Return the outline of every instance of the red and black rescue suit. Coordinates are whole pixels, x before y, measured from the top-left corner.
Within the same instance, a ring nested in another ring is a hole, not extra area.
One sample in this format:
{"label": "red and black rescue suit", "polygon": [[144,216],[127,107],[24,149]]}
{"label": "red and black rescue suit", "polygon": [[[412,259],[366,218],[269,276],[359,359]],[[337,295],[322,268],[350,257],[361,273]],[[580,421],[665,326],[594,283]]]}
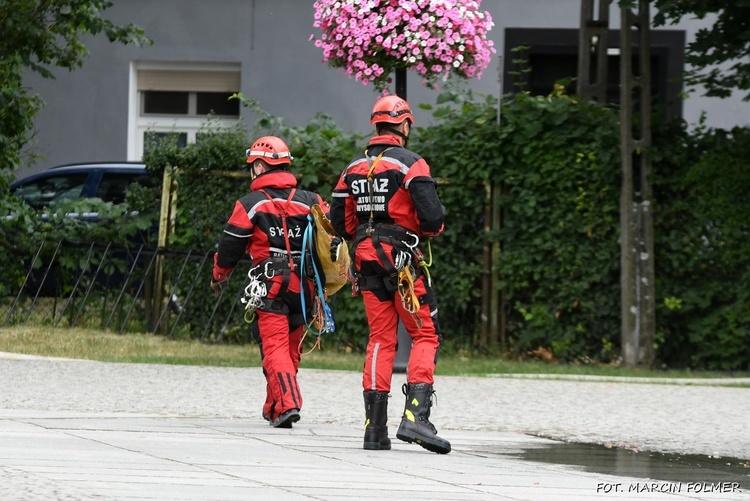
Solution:
{"label": "red and black rescue suit", "polygon": [[251,191],[238,200],[224,230],[215,259],[213,278],[218,281],[229,275],[246,252],[251,256],[254,266],[263,273],[267,291],[263,306],[257,309],[257,326],[255,332],[260,345],[263,369],[267,382],[267,396],[262,415],[271,421],[286,411],[302,408],[303,400],[297,378],[304,321],[300,292],[301,286],[305,292],[305,305],[311,305],[313,285],[310,279],[300,280],[302,269],[300,261],[303,243],[303,233],[307,225],[311,207],[317,203],[326,210],[327,205],[318,194],[296,188],[298,180],[288,171],[274,169],[260,175],[251,182]]}
{"label": "red and black rescue suit", "polygon": [[[330,215],[333,227],[339,235],[352,242],[354,277],[363,297],[370,333],[363,376],[364,391],[389,392],[397,346],[398,319],[402,322],[411,337],[412,345],[407,370],[407,382],[432,384],[437,357],[442,338],[438,322],[436,297],[426,277],[418,268],[416,254],[423,239],[437,236],[443,230],[444,212],[428,164],[417,154],[401,146],[398,137],[382,135],[372,138],[365,152],[354,158],[341,175],[333,193]],[[418,322],[404,307],[397,291],[397,273],[393,257],[400,251],[410,252],[415,272],[414,291],[419,299]]]}

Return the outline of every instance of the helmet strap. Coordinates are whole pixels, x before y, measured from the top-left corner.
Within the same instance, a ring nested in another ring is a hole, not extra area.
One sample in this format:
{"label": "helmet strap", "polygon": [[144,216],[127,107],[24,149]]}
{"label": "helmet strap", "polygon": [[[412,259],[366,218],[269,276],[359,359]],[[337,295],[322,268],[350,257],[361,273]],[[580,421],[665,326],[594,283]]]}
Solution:
{"label": "helmet strap", "polygon": [[391,125],[389,125],[383,128],[386,130],[400,137],[405,141],[403,145],[405,148],[408,143],[409,139],[409,135],[403,133],[395,127]]}

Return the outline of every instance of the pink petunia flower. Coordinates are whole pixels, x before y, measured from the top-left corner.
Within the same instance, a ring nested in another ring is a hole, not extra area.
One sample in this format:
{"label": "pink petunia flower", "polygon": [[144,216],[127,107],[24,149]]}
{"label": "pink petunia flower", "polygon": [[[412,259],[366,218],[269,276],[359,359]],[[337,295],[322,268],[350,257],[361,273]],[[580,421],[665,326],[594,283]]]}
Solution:
{"label": "pink petunia flower", "polygon": [[492,41],[486,38],[494,24],[489,13],[480,11],[481,0],[315,0],[313,26],[323,32],[316,38],[314,34],[310,39],[323,50],[324,61],[366,84],[372,83],[379,91],[385,92],[392,81],[390,76],[397,67],[412,69],[422,76],[426,85],[435,88],[437,80],[446,79],[452,72],[464,78],[480,77],[496,50]]}

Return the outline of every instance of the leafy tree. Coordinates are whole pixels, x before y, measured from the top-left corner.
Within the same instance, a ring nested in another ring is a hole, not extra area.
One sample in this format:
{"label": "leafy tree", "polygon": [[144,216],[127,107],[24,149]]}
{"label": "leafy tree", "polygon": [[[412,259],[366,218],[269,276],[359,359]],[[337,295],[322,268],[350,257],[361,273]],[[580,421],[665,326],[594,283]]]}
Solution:
{"label": "leafy tree", "polygon": [[144,34],[143,30],[132,24],[121,26],[101,17],[101,12],[112,6],[111,1],[57,0],[0,0],[0,98],[0,164],[3,168],[3,174],[0,178],[0,192],[7,188],[13,173],[22,163],[22,149],[33,137],[34,119],[45,103],[40,95],[30,93],[23,83],[24,75],[29,71],[35,72],[46,78],[55,78],[51,68],[57,67],[72,70],[81,66],[89,53],[82,40],[83,36],[104,33],[111,42],[132,43],[136,44],[153,43]]}
{"label": "leafy tree", "polygon": [[[41,95],[31,93],[24,83],[24,76],[33,71],[45,78],[55,78],[51,68],[63,68],[71,70],[81,66],[89,53],[82,40],[83,36],[104,33],[111,42],[143,44],[151,42],[140,29],[132,24],[119,26],[101,17],[101,12],[112,6],[110,1],[56,0],[0,0],[0,105],[0,213],[4,216],[0,228],[0,264],[6,272],[7,281],[0,284],[0,293],[5,293],[23,267],[21,256],[25,255],[19,247],[17,236],[34,229],[31,234],[44,235],[70,231],[72,225],[81,226],[79,222],[64,217],[65,208],[57,207],[62,216],[39,221],[39,216],[14,197],[8,195],[8,188],[14,177],[14,172],[24,163],[22,148],[34,137],[34,119],[44,105]],[[99,207],[98,211],[102,216],[110,207]],[[25,159],[30,163],[35,158],[31,155]]]}
{"label": "leafy tree", "polygon": [[[750,2],[746,0],[656,0],[654,3],[657,10],[654,16],[655,27],[678,23],[684,16],[693,16],[699,19],[716,16],[716,20],[712,26],[698,30],[695,40],[689,43],[686,52],[686,62],[693,67],[686,74],[686,82],[690,85],[704,85],[707,91],[706,95],[724,98],[729,96],[733,90],[750,91]],[[750,92],[743,98],[750,101]]]}

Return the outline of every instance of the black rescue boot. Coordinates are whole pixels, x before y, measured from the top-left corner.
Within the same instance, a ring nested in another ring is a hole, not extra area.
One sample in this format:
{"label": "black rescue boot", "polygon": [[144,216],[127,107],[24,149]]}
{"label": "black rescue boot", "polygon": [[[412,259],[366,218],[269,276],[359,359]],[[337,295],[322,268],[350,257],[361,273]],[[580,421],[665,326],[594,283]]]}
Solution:
{"label": "black rescue boot", "polygon": [[389,392],[363,391],[364,398],[366,417],[364,440],[364,449],[371,450],[391,450],[391,441],[388,436],[387,427],[387,409]]}
{"label": "black rescue boot", "polygon": [[406,396],[406,401],[404,413],[396,435],[398,439],[411,443],[415,442],[422,447],[430,451],[445,455],[451,451],[451,446],[448,441],[438,436],[435,426],[429,421],[430,411],[432,404],[432,396],[434,392],[432,385],[425,383],[409,383],[403,385],[403,391]]}
{"label": "black rescue boot", "polygon": [[292,428],[293,423],[298,422],[300,419],[299,409],[290,409],[277,416],[275,420],[271,421],[270,425],[276,428]]}

